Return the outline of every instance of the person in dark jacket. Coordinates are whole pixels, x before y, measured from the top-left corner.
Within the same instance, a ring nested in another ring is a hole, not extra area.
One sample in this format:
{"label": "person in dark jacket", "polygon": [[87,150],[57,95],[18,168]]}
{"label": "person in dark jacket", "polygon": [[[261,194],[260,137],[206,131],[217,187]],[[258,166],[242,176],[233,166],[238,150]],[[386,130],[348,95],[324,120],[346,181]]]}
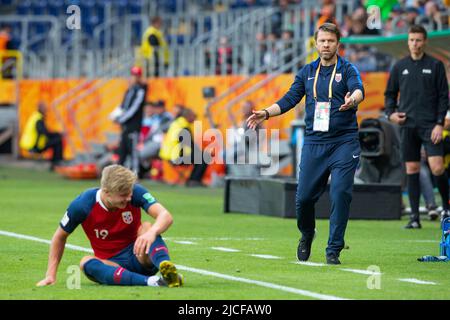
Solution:
{"label": "person in dark jacket", "polygon": [[119,164],[124,165],[129,156],[131,159],[131,165],[128,166],[134,170],[138,170],[138,156],[136,150],[137,143],[142,124],[143,112],[147,90],[147,85],[142,80],[142,69],[139,67],[135,67],[131,68],[132,83],[125,94],[121,104],[113,118],[116,123],[120,124],[122,132],[121,133],[121,141],[118,149],[119,159]]}
{"label": "person in dark jacket", "polygon": [[[443,63],[426,54],[424,50],[427,42],[427,31],[421,26],[414,25],[409,29],[408,38],[408,44],[410,55],[398,61],[392,68],[385,93],[385,103],[386,115],[389,120],[401,126],[401,139],[403,160],[406,164],[407,186],[411,209],[410,222],[404,227],[410,229],[417,229],[421,228],[419,213],[420,187],[419,173],[420,169],[420,151],[423,144],[428,157],[428,162],[437,184],[442,200],[443,210],[441,214],[442,218],[449,216],[449,190],[448,179],[444,164],[444,152],[442,140],[443,128],[446,113],[449,106],[448,91],[448,84]],[[401,95],[398,103],[398,94]]]}
{"label": "person in dark jacket", "polygon": [[359,161],[360,149],[356,111],[358,104],[364,100],[364,88],[359,72],[353,65],[338,55],[340,32],[336,25],[324,22],[315,32],[316,47],[320,58],[305,66],[298,72],[290,89],[282,98],[266,109],[255,111],[247,120],[248,127],[253,130],[263,121],[286,112],[293,108],[305,97],[305,117],[306,129],[302,150],[296,200],[297,227],[302,235],[297,248],[297,257],[299,261],[307,261],[311,253],[311,247],[315,234],[315,204],[326,189],[328,180],[331,175],[330,191],[331,207],[329,240],[326,250],[326,260],[328,264],[340,264],[339,255],[345,244],[344,237],[349,216],[354,176]]}

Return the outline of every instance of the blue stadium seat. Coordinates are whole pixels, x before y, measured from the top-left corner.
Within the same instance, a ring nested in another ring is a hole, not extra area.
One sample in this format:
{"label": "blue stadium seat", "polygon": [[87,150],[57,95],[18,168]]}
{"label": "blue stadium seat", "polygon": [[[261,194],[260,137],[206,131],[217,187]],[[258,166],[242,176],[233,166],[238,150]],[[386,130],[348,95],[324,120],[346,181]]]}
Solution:
{"label": "blue stadium seat", "polygon": [[118,0],[114,2],[115,6],[116,6],[117,12],[119,16],[124,16],[126,14],[128,5],[128,1],[126,0]]}
{"label": "blue stadium seat", "polygon": [[71,41],[72,37],[74,33],[74,32],[66,28],[64,28],[62,34],[62,39],[63,45],[70,41]]}
{"label": "blue stadium seat", "polygon": [[48,12],[51,15],[56,17],[61,16],[61,15],[66,13],[66,7],[64,7],[64,0],[51,0],[53,1],[49,1],[47,6]]}
{"label": "blue stadium seat", "polygon": [[168,13],[176,13],[176,7],[177,1],[175,0],[157,0],[157,4],[158,8],[160,8],[164,11]]}
{"label": "blue stadium seat", "polygon": [[141,0],[129,0],[128,8],[128,12],[131,14],[139,14],[142,12],[143,6],[143,1]]}
{"label": "blue stadium seat", "polygon": [[96,16],[98,16],[101,24],[104,21],[105,17],[105,3],[108,1],[97,1],[95,5],[94,11]]}
{"label": "blue stadium seat", "polygon": [[4,6],[8,5],[12,5],[13,1],[14,0],[0,0],[0,5],[4,5]]}
{"label": "blue stadium seat", "polygon": [[44,15],[46,12],[46,2],[39,0],[33,0],[31,3],[31,7],[30,7],[32,15]]}
{"label": "blue stadium seat", "polygon": [[85,14],[90,15],[94,14],[95,6],[96,3],[95,0],[85,0],[81,2],[80,7],[82,14],[85,15]]}
{"label": "blue stadium seat", "polygon": [[80,0],[65,0],[64,3],[64,5],[66,8],[71,5],[76,5],[80,6],[81,2]]}
{"label": "blue stadium seat", "polygon": [[87,20],[87,28],[86,33],[90,34],[92,37],[95,27],[97,27],[100,23],[99,17],[95,15],[91,15]]}
{"label": "blue stadium seat", "polygon": [[31,2],[30,0],[26,0],[24,1],[19,1],[19,3],[16,8],[16,10],[17,14],[22,15],[26,15],[30,13]]}
{"label": "blue stadium seat", "polygon": [[143,33],[142,26],[140,23],[136,22],[134,23],[132,23],[131,32],[132,30],[132,43],[136,45],[140,45],[141,39]]}

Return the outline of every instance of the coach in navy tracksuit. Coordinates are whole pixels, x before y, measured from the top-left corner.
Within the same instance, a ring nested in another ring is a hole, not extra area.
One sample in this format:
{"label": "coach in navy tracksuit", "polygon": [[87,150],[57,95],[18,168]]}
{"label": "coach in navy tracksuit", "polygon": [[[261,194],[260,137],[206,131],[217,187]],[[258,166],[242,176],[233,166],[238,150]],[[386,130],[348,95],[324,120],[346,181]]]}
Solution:
{"label": "coach in navy tracksuit", "polygon": [[340,264],[339,255],[344,246],[344,236],[349,214],[354,175],[359,160],[360,150],[356,112],[357,105],[364,99],[364,90],[358,70],[350,63],[337,55],[340,33],[334,24],[326,23],[319,27],[315,34],[316,45],[320,58],[302,68],[298,73],[289,91],[279,101],[268,108],[260,111],[254,111],[247,121],[250,128],[269,118],[286,112],[296,106],[306,95],[306,128],[304,144],[302,151],[296,202],[297,224],[302,236],[298,246],[297,256],[300,261],[308,260],[315,231],[315,204],[325,189],[331,173],[330,195],[332,204],[331,209],[329,239],[326,254],[327,264]]}

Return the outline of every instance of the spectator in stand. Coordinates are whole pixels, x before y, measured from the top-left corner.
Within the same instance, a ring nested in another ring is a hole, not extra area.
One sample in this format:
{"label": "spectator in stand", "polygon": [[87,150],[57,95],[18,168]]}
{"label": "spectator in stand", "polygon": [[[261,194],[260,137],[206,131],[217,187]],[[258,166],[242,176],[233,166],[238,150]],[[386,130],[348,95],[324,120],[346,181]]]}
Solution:
{"label": "spectator in stand", "polygon": [[[4,54],[8,50],[14,50],[13,45],[11,32],[12,30],[9,25],[3,25],[0,29],[0,55]],[[10,79],[14,77],[13,72],[13,67],[15,58],[6,56],[5,57],[1,57],[2,61],[1,62],[2,67],[0,71],[0,77]]]}
{"label": "spectator in stand", "polygon": [[8,25],[4,25],[0,27],[0,52],[3,51],[7,50],[12,49],[12,42],[11,37],[12,39],[11,32],[11,27]]}
{"label": "spectator in stand", "polygon": [[263,59],[264,65],[268,68],[266,72],[270,72],[278,67],[281,61],[279,61],[279,56],[280,44],[281,44],[278,40],[276,34],[272,32],[267,35],[266,41],[267,49],[264,54]]}
{"label": "spectator in stand", "polygon": [[158,77],[164,74],[167,70],[169,62],[169,51],[167,43],[164,34],[162,30],[162,19],[157,16],[151,19],[151,26],[145,31],[142,39],[141,48],[141,53],[144,59],[146,59],[147,72],[147,76],[153,76]]}
{"label": "spectator in stand", "polygon": [[416,23],[415,22],[415,21],[417,17],[418,17],[420,13],[418,8],[414,7],[407,7],[406,9],[405,18],[406,22],[407,20],[408,28]]}
{"label": "spectator in stand", "polygon": [[175,104],[174,108],[173,109],[173,115],[175,119],[183,115],[183,112],[186,107],[184,105],[180,104]]}
{"label": "spectator in stand", "polygon": [[[294,51],[295,45],[293,41],[293,34],[292,30],[284,30],[282,33],[282,38],[281,36],[282,44],[282,50],[285,51],[289,51],[289,53],[285,54],[282,58],[284,64],[290,63],[294,58],[295,55],[295,57],[299,55],[300,53]],[[294,71],[299,69],[298,66],[293,66],[289,69],[284,71],[286,72],[284,73],[296,72]]]}
{"label": "spectator in stand", "polygon": [[151,117],[150,129],[148,133],[142,142],[142,146],[139,151],[139,157],[141,170],[140,171],[140,175],[143,176],[143,174],[151,169],[151,161],[158,158],[159,153],[164,136],[173,120],[173,116],[168,112],[166,111],[165,104],[164,100],[160,100],[150,105],[151,111],[152,116]]}
{"label": "spectator in stand", "polygon": [[334,1],[326,0],[324,0],[320,12],[320,16],[316,24],[316,29],[320,26],[325,23],[332,23],[336,25],[338,25],[338,24],[335,18],[335,9],[336,9]]}
{"label": "spectator in stand", "polygon": [[368,18],[366,10],[364,7],[358,7],[353,13],[351,17],[351,28],[349,32],[349,36],[356,35],[360,36],[363,35],[379,35],[379,30],[375,29],[369,29],[367,26],[367,20]]}
{"label": "spectator in stand", "polygon": [[232,48],[229,44],[229,41],[227,37],[223,36],[222,36],[219,41],[219,46],[217,51],[216,70],[216,74],[219,75],[228,74],[228,75],[232,73]]}
{"label": "spectator in stand", "polygon": [[[346,50],[346,56],[361,72],[365,72],[376,71],[377,63],[374,51],[369,46],[357,45],[350,45]],[[379,33],[379,30],[373,29],[369,29],[367,26],[367,14],[365,8],[359,6],[353,13],[351,19],[351,27],[349,31],[349,36],[364,36],[375,35]]]}
{"label": "spectator in stand", "polygon": [[46,106],[44,103],[40,103],[37,110],[28,118],[20,142],[20,147],[25,150],[32,153],[42,153],[51,148],[53,151],[50,168],[51,172],[58,166],[62,165],[63,159],[63,141],[62,134],[57,132],[53,132],[48,129],[45,122],[46,120]]}
{"label": "spectator in stand", "polygon": [[140,135],[139,139],[139,143],[142,143],[149,135],[152,129],[152,123],[154,119],[153,117],[154,113],[154,107],[153,109],[154,102],[145,102],[143,113],[143,117]]}
{"label": "spectator in stand", "polygon": [[271,29],[267,31],[275,34],[277,38],[279,38],[283,29],[283,19],[288,9],[289,4],[289,0],[278,0],[278,3],[279,11],[276,11],[271,17]]}
{"label": "spectator in stand", "polygon": [[[196,114],[191,109],[183,108],[179,117],[178,117],[171,123],[162,143],[159,155],[161,159],[166,160],[175,165],[193,164],[193,169],[185,185],[194,187],[199,186],[203,186],[202,179],[208,165],[204,162],[202,151],[194,141],[194,136],[192,130],[192,126],[196,118]],[[197,160],[196,155],[201,155],[197,158],[201,158]]]}
{"label": "spectator in stand", "polygon": [[425,26],[429,28],[429,30],[438,30],[439,27],[442,27],[442,17],[437,4],[433,1],[429,1],[425,3],[424,9],[425,13],[424,15],[419,17],[418,23]]}
{"label": "spectator in stand", "polygon": [[[256,70],[260,67],[264,66],[264,56],[267,50],[266,37],[264,33],[265,32],[257,32],[255,36],[255,43],[256,41],[255,47],[257,48],[254,52],[254,56],[251,62],[252,66],[251,67],[250,72],[256,72]],[[261,72],[265,73],[265,69]]]}

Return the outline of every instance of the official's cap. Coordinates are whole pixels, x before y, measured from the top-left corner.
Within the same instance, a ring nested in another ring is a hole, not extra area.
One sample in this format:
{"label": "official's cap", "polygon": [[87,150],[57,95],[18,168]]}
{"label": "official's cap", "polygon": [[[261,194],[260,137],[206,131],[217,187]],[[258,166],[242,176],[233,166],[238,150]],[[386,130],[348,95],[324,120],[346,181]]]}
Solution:
{"label": "official's cap", "polygon": [[142,70],[141,68],[137,66],[133,66],[130,71],[131,75],[140,76],[142,76]]}

